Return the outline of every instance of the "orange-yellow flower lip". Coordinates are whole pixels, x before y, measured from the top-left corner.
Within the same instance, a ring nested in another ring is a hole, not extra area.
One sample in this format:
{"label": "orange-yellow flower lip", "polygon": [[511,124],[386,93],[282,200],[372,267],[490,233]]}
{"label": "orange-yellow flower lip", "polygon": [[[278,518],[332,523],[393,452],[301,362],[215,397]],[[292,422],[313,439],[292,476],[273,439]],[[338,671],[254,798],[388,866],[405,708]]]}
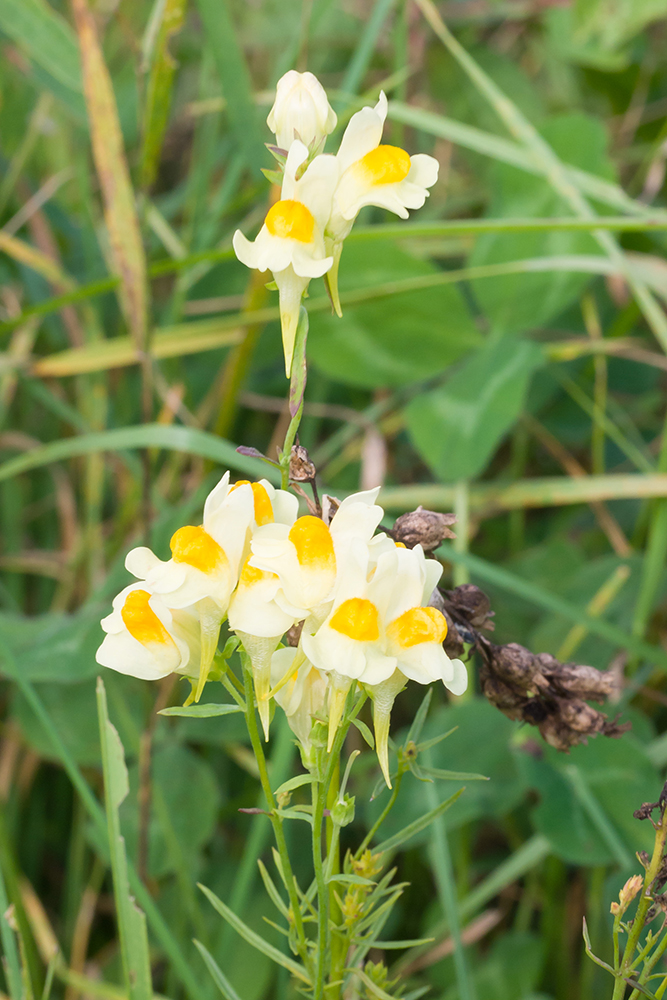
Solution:
{"label": "orange-yellow flower lip", "polygon": [[309,209],[301,202],[289,199],[277,201],[270,209],[265,220],[265,224],[269,233],[273,236],[285,239],[292,239],[302,243],[308,244],[313,242],[315,227],[315,220]]}
{"label": "orange-yellow flower lip", "polygon": [[373,186],[397,183],[405,179],[409,173],[411,163],[409,154],[401,148],[388,145],[380,145],[361,158],[355,166],[363,173],[365,180]]}
{"label": "orange-yellow flower lip", "polygon": [[207,533],[203,527],[185,526],[176,531],[170,542],[172,557],[175,562],[188,564],[206,574],[211,574],[222,568],[228,562],[225,553],[212,536]]}
{"label": "orange-yellow flower lip", "polygon": [[417,607],[408,610],[391,622],[387,628],[387,636],[402,648],[408,648],[426,642],[442,643],[447,633],[447,622],[441,612],[431,607]]}
{"label": "orange-yellow flower lip", "polygon": [[362,598],[352,598],[343,602],[333,615],[329,623],[331,628],[357,641],[368,642],[378,641],[379,635],[379,617],[377,609],[370,600]]}
{"label": "orange-yellow flower lip", "polygon": [[122,619],[129,633],[143,645],[158,644],[175,646],[173,640],[160,620],[149,604],[150,594],[146,591],[138,589],[130,592],[127,596],[121,612]]}

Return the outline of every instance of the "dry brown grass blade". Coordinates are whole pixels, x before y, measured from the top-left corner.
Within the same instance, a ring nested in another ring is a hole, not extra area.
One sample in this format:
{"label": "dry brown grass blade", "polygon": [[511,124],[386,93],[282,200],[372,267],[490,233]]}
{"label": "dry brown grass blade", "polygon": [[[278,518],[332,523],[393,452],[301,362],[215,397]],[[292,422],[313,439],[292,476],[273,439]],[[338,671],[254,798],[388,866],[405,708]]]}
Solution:
{"label": "dry brown grass blade", "polygon": [[138,350],[145,351],[147,346],[148,318],[146,263],[133,190],[126,158],[112,83],[103,55],[94,18],[86,0],[72,0],[72,7],[81,50],[83,78],[93,155],[104,203],[104,211],[113,268],[120,278],[120,297],[122,309]]}

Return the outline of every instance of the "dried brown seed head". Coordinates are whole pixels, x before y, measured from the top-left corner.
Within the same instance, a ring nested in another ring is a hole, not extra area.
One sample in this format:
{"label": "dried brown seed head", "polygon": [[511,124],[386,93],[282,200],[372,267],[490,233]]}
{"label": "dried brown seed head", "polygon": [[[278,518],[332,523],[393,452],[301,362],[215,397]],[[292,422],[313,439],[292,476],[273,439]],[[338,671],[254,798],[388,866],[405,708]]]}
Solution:
{"label": "dried brown seed head", "polygon": [[300,445],[293,445],[290,453],[289,476],[290,480],[294,482],[312,482],[316,476],[316,467],[310,459],[306,448]]}
{"label": "dried brown seed head", "polygon": [[455,538],[455,534],[450,530],[450,526],[456,522],[456,516],[452,513],[443,513],[426,510],[420,505],[416,510],[400,516],[396,521],[392,530],[392,535],[396,541],[401,543],[408,548],[413,548],[419,543],[427,553],[438,547],[445,538]]}

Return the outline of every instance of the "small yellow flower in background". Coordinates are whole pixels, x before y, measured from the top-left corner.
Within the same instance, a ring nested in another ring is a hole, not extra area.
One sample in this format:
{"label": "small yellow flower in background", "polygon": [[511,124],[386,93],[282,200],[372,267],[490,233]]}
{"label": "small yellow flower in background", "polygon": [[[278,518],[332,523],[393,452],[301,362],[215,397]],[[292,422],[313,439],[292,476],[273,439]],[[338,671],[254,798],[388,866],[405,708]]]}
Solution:
{"label": "small yellow flower in background", "polygon": [[139,584],[131,584],[113,600],[113,612],[101,621],[102,627],[107,634],[96,655],[97,662],[118,672],[149,680],[157,680],[174,672],[193,677],[198,677],[200,661],[200,622],[192,608],[170,609],[159,596],[150,594]]}
{"label": "small yellow flower in background", "polygon": [[292,69],[280,79],[277,85],[275,102],[267,118],[267,124],[276,137],[276,145],[281,149],[288,152],[293,142],[298,140],[311,150],[316,150],[336,126],[337,118],[328,101],[325,90],[315,76],[311,72],[300,73]]}
{"label": "small yellow flower in background", "polygon": [[336,171],[335,163],[331,157],[316,157],[301,178],[297,181],[297,172],[308,158],[308,150],[302,142],[295,140],[290,147],[286,162],[281,197],[270,209],[256,239],[251,242],[238,230],[234,233],[233,246],[238,259],[247,266],[262,271],[271,270],[279,292],[280,312],[286,373],[290,377],[296,333],[302,297],[312,278],[323,276],[332,265],[334,259],[325,253],[324,230],[330,214]]}

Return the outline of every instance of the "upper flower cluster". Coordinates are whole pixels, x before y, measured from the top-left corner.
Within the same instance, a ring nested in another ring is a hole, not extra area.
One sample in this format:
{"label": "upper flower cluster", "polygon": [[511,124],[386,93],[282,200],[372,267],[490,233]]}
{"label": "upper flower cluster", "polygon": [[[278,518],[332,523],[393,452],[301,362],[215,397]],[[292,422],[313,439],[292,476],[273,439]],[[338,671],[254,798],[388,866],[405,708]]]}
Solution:
{"label": "upper flower cluster", "polygon": [[[442,645],[448,627],[441,612],[427,605],[442,571],[438,562],[426,559],[420,546],[410,549],[375,531],[383,515],[375,490],[354,494],[341,502],[330,522],[312,515],[298,516],[297,498],[265,481],[230,483],[227,473],[206,500],[202,525],[181,527],[171,538],[171,559],[162,562],[148,547],[135,548],[127,555],[126,566],[137,579],[114,599],[112,613],[101,623],[107,634],[96,656],[100,664],[141,678],[157,679],[175,671],[192,678],[193,697],[199,699],[216,655],[220,627],[225,615],[251,661],[259,715],[267,738],[272,697],[283,709],[307,756],[313,718],[328,720],[330,748],[351,686],[361,684],[372,698],[378,757],[388,782],[387,746],[389,719],[394,699],[409,678],[425,685],[439,679],[454,693],[461,694],[467,686],[466,668],[460,660],[449,660]],[[301,633],[297,647],[278,648],[286,632],[302,622]]]}
{"label": "upper flower cluster", "polygon": [[337,272],[343,244],[361,208],[367,205],[382,207],[406,219],[409,209],[421,208],[438,177],[438,161],[427,154],[409,155],[404,149],[381,143],[388,102],[383,92],[374,108],[366,107],[351,117],[336,155],[321,153],[327,136],[336,127],[336,118],[322,86],[312,74],[290,71],[278,82],[276,100],[266,121],[278,141],[275,155],[285,163],[280,200],[273,204],[256,239],[252,243],[237,230],[232,244],[239,259],[249,267],[272,271],[279,292],[281,321],[286,370],[290,376],[301,299],[312,277],[324,276],[335,311],[341,315],[337,284]]}

